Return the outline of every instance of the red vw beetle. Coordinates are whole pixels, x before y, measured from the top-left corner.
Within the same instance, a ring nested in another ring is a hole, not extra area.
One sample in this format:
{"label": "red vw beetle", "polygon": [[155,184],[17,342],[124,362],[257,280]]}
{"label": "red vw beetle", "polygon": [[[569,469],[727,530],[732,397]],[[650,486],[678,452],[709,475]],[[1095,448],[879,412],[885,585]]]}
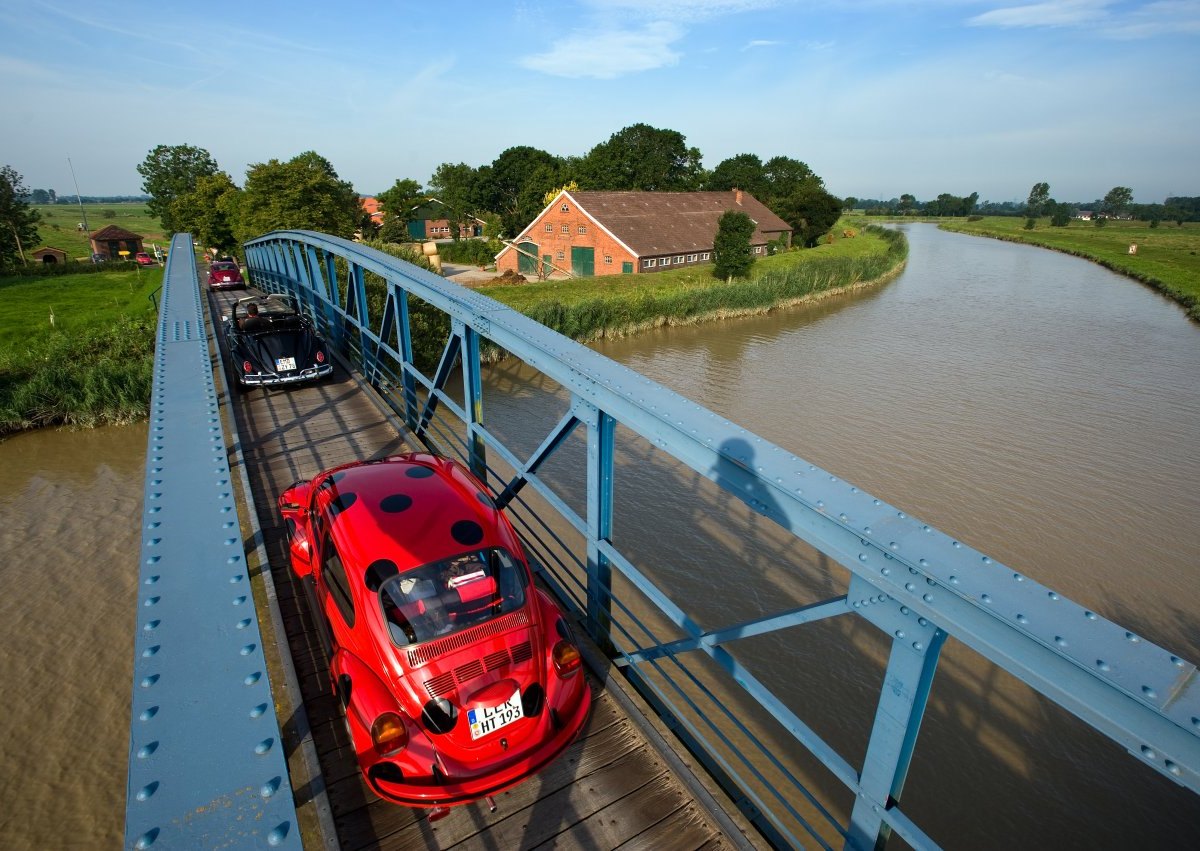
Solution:
{"label": "red vw beetle", "polygon": [[347,724],[363,777],[379,796],[401,804],[437,808],[429,817],[445,814],[445,807],[490,796],[535,774],[571,745],[588,717],[590,693],[570,627],[552,599],[535,587],[516,533],[479,482],[455,461],[428,454],[417,453],[335,467],[282,493],[278,502],[288,528],[291,564],[310,592],[318,621],[327,631],[332,690],[344,707]]}

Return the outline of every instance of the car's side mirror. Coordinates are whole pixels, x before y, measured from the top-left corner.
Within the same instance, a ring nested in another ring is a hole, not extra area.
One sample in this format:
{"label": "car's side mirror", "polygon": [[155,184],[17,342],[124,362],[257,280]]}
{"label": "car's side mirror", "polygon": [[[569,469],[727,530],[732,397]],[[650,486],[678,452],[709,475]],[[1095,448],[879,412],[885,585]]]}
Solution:
{"label": "car's side mirror", "polygon": [[311,482],[301,481],[291,486],[279,497],[278,504],[287,528],[293,570],[301,577],[306,576],[312,572],[313,549],[309,527],[307,507],[311,493]]}

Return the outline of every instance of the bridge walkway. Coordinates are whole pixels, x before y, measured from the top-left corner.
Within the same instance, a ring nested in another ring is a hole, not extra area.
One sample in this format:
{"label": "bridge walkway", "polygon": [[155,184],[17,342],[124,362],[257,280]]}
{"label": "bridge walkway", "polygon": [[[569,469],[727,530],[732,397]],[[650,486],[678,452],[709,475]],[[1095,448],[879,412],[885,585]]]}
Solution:
{"label": "bridge walkway", "polygon": [[[749,846],[746,835],[719,826],[732,826],[726,814],[713,814],[675,773],[679,757],[658,748],[645,733],[643,720],[637,722],[621,708],[624,698],[608,689],[591,673],[594,711],[580,739],[562,757],[537,776],[496,797],[495,813],[481,803],[454,808],[449,816],[431,824],[421,812],[380,800],[361,779],[338,706],[329,688],[326,659],[300,587],[288,567],[285,531],[275,509],[276,496],[294,481],[311,477],[321,470],[348,461],[384,457],[413,448],[340,364],[332,376],[316,386],[234,393],[228,410],[234,421],[291,658],[320,767],[320,777],[304,777],[299,740],[306,725],[281,713],[298,810],[326,811],[337,835],[336,845],[344,849],[389,848],[531,849],[548,847],[600,851],[607,849],[714,849]],[[216,321],[223,307],[241,294],[210,294],[210,314]]]}

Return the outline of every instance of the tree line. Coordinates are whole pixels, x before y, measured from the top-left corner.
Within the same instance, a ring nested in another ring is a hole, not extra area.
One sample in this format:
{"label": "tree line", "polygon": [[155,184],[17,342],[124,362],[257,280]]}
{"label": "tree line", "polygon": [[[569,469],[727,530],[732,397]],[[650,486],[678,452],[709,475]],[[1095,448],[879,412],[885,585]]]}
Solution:
{"label": "tree line", "polygon": [[[400,178],[388,189],[376,194],[385,215],[378,237],[392,241],[406,240],[405,226],[414,211],[436,197],[442,215],[456,224],[483,220],[487,235],[515,237],[546,206],[547,196],[566,186],[587,190],[686,191],[744,189],[793,226],[795,242],[811,246],[834,225],[841,211],[841,201],[826,191],[822,180],[802,161],[780,155],[764,161],[752,153],[729,158],[710,171],[702,167],[700,150],[688,146],[682,133],[638,123],[619,131],[581,157],[561,157],[530,146],[509,147],[488,164],[443,163],[437,167],[425,187],[411,178]],[[230,247],[272,230],[299,227],[347,237],[376,226],[364,218],[356,193],[325,158],[311,150],[285,162],[274,160],[249,166],[241,189],[204,149],[188,145],[158,145],[138,167],[150,209],[168,232],[190,231],[210,247]]]}

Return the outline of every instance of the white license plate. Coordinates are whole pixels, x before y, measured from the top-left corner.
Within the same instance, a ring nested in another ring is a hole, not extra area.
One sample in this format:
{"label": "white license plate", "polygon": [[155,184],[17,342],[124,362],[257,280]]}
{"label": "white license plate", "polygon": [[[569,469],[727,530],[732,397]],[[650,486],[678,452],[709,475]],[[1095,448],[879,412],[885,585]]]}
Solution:
{"label": "white license plate", "polygon": [[287,371],[296,369],[296,361],[294,357],[286,357],[276,359],[276,371]]}
{"label": "white license plate", "polygon": [[510,699],[499,705],[491,707],[480,707],[469,710],[468,715],[472,739],[478,739],[518,720],[523,716],[519,690],[514,692]]}

